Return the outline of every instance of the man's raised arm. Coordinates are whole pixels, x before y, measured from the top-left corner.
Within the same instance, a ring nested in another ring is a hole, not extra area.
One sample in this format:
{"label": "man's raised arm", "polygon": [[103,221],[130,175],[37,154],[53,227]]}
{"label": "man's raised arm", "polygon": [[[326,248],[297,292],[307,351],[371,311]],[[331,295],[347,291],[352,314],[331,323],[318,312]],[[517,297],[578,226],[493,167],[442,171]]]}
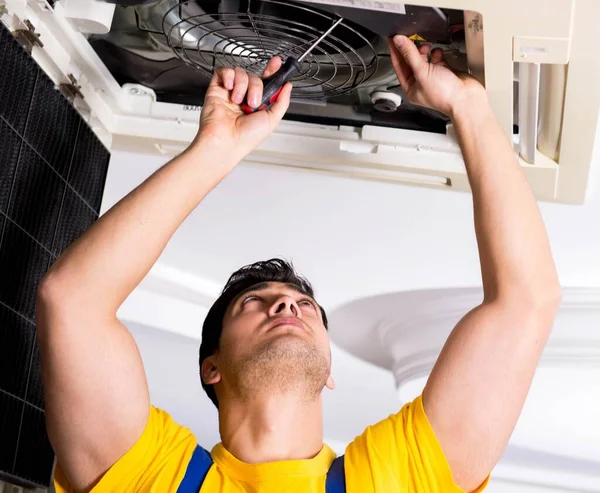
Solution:
{"label": "man's raised arm", "polygon": [[[198,138],[184,153],[165,165],[111,209],[63,253],[43,279],[38,293],[36,318],[42,365],[48,433],[64,474],[76,490],[89,490],[102,476],[139,438],[147,423],[150,407],[146,377],[137,347],[131,335],[116,317],[117,309],[148,272],[176,230],[209,191],[248,153],[275,128],[287,109],[291,86],[286,86],[270,110],[244,115],[239,106],[248,89],[248,101],[262,94],[262,81],[256,76],[250,76],[240,69],[220,69],[211,82],[202,112]],[[282,62],[277,57],[269,63],[265,75],[276,72]]]}
{"label": "man's raised arm", "polygon": [[522,409],[539,359],[550,333],[561,296],[561,292],[544,225],[535,200],[509,141],[496,121],[482,86],[469,76],[456,76],[444,65],[441,51],[429,52],[428,47],[417,48],[409,39],[396,37],[390,46],[397,75],[411,102],[437,109],[451,117],[457,133],[473,194],[475,227],[479,251],[484,292],[483,302],[460,321],[450,335],[427,383],[423,396],[424,408],[451,468],[455,483],[466,491],[473,491],[485,480],[503,453]]}

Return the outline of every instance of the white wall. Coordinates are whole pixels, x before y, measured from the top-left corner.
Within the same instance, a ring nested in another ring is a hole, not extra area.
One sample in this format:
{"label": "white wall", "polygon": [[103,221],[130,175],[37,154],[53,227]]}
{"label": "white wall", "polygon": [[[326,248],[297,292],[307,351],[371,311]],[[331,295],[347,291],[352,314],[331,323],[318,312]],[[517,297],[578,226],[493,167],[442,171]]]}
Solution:
{"label": "white wall", "polygon": [[486,490],[486,493],[575,493],[583,490],[568,488],[541,487],[539,486],[505,482],[496,482],[492,480]]}

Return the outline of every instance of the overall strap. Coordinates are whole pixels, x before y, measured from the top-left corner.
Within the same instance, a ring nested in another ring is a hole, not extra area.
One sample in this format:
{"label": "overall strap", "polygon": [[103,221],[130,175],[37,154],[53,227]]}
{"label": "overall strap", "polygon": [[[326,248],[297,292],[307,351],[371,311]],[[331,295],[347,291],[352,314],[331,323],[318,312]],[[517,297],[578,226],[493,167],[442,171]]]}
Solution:
{"label": "overall strap", "polygon": [[185,475],[178,488],[176,493],[198,493],[213,462],[213,461],[208,451],[199,446],[197,446],[189,462]]}
{"label": "overall strap", "polygon": [[329,469],[326,479],[326,493],[345,493],[346,491],[345,471],[344,462],[344,456],[340,456],[335,459]]}

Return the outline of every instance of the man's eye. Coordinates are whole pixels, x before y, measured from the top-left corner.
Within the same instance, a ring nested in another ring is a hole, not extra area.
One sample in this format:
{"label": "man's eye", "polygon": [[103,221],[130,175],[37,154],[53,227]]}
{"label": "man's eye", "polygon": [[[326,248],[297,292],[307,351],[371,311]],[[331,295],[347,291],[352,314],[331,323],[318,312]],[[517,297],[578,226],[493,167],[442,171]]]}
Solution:
{"label": "man's eye", "polygon": [[314,303],[309,300],[302,300],[297,304],[301,305],[305,305],[308,306],[312,308],[315,308]]}
{"label": "man's eye", "polygon": [[256,296],[246,296],[242,302],[242,305],[244,305],[248,303],[249,302],[253,301],[257,301],[260,299]]}

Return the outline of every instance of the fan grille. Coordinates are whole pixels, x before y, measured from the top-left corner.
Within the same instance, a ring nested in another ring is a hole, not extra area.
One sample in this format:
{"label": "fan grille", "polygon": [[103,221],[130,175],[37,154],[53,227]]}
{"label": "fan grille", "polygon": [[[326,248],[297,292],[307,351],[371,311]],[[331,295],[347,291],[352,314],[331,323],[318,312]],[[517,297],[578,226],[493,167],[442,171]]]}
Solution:
{"label": "fan grille", "polygon": [[[163,19],[163,31],[169,46],[180,59],[209,77],[218,67],[241,67],[248,71],[261,74],[269,59],[274,56],[298,58],[323,32],[337,20],[334,15],[316,10],[301,4],[280,0],[252,0],[252,8],[248,0],[246,12],[223,11],[227,2],[222,2],[218,12],[198,13],[196,0],[180,1],[168,11]],[[293,94],[303,99],[323,99],[348,93],[368,80],[377,71],[378,57],[372,44],[358,26],[354,26],[351,22],[343,21],[301,62],[302,70],[293,80],[294,84]],[[271,15],[280,11],[284,16]]]}

